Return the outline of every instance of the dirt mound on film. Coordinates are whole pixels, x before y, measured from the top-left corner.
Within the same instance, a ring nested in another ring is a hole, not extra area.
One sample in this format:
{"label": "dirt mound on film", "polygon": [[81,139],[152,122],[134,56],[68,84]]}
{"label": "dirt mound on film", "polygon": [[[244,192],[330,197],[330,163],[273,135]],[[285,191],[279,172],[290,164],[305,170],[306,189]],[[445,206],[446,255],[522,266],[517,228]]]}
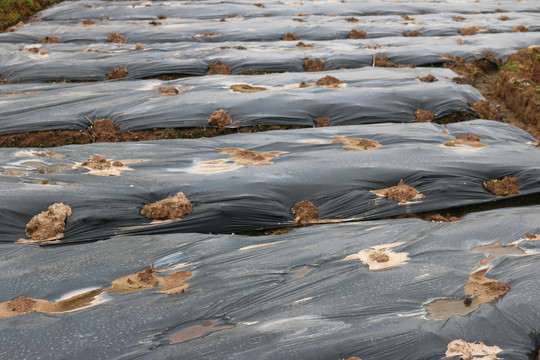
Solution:
{"label": "dirt mound on film", "polygon": [[175,196],[169,197],[150,204],[145,205],[141,211],[141,214],[147,218],[153,220],[177,220],[191,212],[193,207],[191,203],[181,191]]}
{"label": "dirt mound on film", "polygon": [[281,39],[286,41],[290,41],[301,40],[301,38],[296,35],[289,32],[288,32],[283,35],[282,35]]}
{"label": "dirt mound on film", "polygon": [[113,80],[117,79],[121,79],[125,77],[128,73],[128,69],[124,67],[119,67],[113,69],[107,73],[106,74],[106,79]]}
{"label": "dirt mound on film", "polygon": [[294,221],[299,224],[310,223],[316,221],[318,215],[318,211],[315,205],[311,201],[306,200],[300,201],[294,204],[294,206],[290,209],[294,217]]}
{"label": "dirt mound on film", "polygon": [[337,143],[346,144],[343,148],[345,150],[352,151],[375,150],[382,145],[376,141],[372,140],[361,139],[345,137],[341,136],[332,136],[337,139],[330,143]]}
{"label": "dirt mound on film", "polygon": [[231,118],[226,111],[221,109],[222,110],[217,110],[213,112],[210,116],[208,120],[208,123],[214,127],[224,127],[233,123]]}
{"label": "dirt mound on film", "polygon": [[314,122],[317,127],[325,127],[330,126],[329,118],[327,117],[322,117],[320,118],[316,118],[315,117]]}
{"label": "dirt mound on film", "polygon": [[236,165],[240,165],[244,166],[249,165],[268,165],[273,163],[269,160],[272,160],[284,152],[274,152],[264,153],[242,149],[243,148],[224,148],[222,149],[217,149],[221,153],[230,155],[229,161],[233,161]]}
{"label": "dirt mound on film", "polygon": [[450,147],[465,147],[467,146],[473,148],[479,148],[487,146],[488,145],[480,143],[480,139],[477,135],[471,134],[457,134],[455,140],[451,140],[447,141],[444,145]]}
{"label": "dirt mound on film", "polygon": [[422,31],[416,30],[412,31],[406,32],[402,32],[403,36],[408,37],[417,37],[422,35]]}
{"label": "dirt mound on film", "polygon": [[160,86],[156,89],[161,92],[160,96],[165,96],[163,97],[171,96],[175,96],[181,94],[181,93],[180,89],[175,86]]}
{"label": "dirt mound on film", "polygon": [[349,32],[348,39],[366,39],[367,33],[366,31],[353,29]]}
{"label": "dirt mound on film", "polygon": [[44,37],[37,42],[40,44],[49,44],[58,43],[59,39],[60,41],[60,36],[46,36]]}
{"label": "dirt mound on film", "polygon": [[428,76],[421,77],[416,80],[418,80],[422,82],[435,82],[439,80],[434,76],[431,74],[426,75]]}
{"label": "dirt mound on film", "polygon": [[468,104],[475,113],[477,113],[480,118],[488,120],[499,120],[500,116],[499,110],[492,106],[488,100],[481,100],[475,103],[469,102]]}
{"label": "dirt mound on film", "polygon": [[381,67],[399,67],[387,58],[389,57],[386,54],[380,57],[375,57],[374,64],[374,66]]}
{"label": "dirt mound on film", "polygon": [[34,241],[44,241],[55,240],[63,237],[62,231],[64,230],[67,218],[72,215],[72,211],[70,207],[62,203],[57,203],[50,205],[48,209],[33,217],[27,225],[25,231],[26,235]]}
{"label": "dirt mound on film", "polygon": [[495,180],[487,181],[483,183],[485,188],[494,195],[501,196],[515,195],[519,193],[518,186],[519,188],[519,181],[517,178],[509,177],[505,176],[502,180]]}
{"label": "dirt mound on film", "polygon": [[328,75],[326,75],[326,76],[316,81],[316,85],[317,85],[328,88],[333,88],[338,87],[344,83],[343,81],[335,77]]}
{"label": "dirt mound on film", "polygon": [[466,293],[471,296],[477,298],[478,301],[482,303],[491,301],[497,298],[502,296],[510,290],[510,286],[495,280],[487,278],[484,276],[490,268],[486,268],[471,274],[464,288]]}
{"label": "dirt mound on film", "polygon": [[529,28],[525,26],[521,25],[517,25],[519,26],[515,26],[511,29],[515,32],[528,32],[529,30]]}
{"label": "dirt mound on film", "polygon": [[313,59],[305,58],[304,61],[304,69],[309,72],[322,71],[324,71],[324,61],[320,59]]}
{"label": "dirt mound on film", "polygon": [[87,133],[90,135],[94,142],[114,142],[121,141],[121,136],[119,133],[120,127],[111,120],[109,119],[96,119],[92,124],[87,130]]}
{"label": "dirt mound on film", "polygon": [[232,90],[236,92],[249,93],[264,91],[269,89],[265,87],[261,87],[253,86],[246,84],[235,84],[228,87]]}
{"label": "dirt mound on film", "polygon": [[115,32],[111,32],[105,39],[112,43],[126,43],[125,37]]}
{"label": "dirt mound on film", "polygon": [[81,166],[87,167],[94,170],[103,170],[112,168],[113,166],[118,167],[122,167],[123,165],[121,162],[117,161],[111,162],[107,160],[103,157],[98,155],[94,155],[89,158],[89,159],[82,162]]}
{"label": "dirt mound on film", "polygon": [[412,122],[431,122],[437,114],[427,110],[417,109],[414,112],[415,118]]}
{"label": "dirt mound on film", "polygon": [[463,36],[467,36],[476,34],[478,32],[482,32],[486,30],[480,27],[472,26],[471,27],[463,28],[458,30],[458,33]]}
{"label": "dirt mound on film", "polygon": [[412,187],[405,184],[403,180],[400,180],[398,184],[394,186],[388,188],[377,190],[372,190],[371,192],[379,196],[385,197],[390,200],[397,200],[399,203],[404,204],[410,200],[415,199],[421,198],[424,196]]}
{"label": "dirt mound on film", "polygon": [[220,61],[215,62],[217,63],[210,64],[208,69],[206,73],[208,75],[230,75],[231,73],[231,67],[228,65],[224,64]]}

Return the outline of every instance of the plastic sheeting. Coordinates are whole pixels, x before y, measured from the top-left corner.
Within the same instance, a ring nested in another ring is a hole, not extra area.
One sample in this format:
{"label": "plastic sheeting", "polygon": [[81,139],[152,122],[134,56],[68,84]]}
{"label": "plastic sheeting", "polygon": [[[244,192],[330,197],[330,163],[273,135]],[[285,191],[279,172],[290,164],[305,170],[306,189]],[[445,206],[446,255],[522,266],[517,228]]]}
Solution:
{"label": "plastic sheeting", "polygon": [[[106,74],[114,68],[122,66],[129,69],[125,79],[135,79],[168,74],[205,75],[210,64],[220,61],[230,66],[232,74],[253,71],[288,72],[304,72],[304,58],[322,59],[326,70],[347,69],[372,66],[374,57],[387,56],[392,63],[413,66],[437,64],[450,60],[444,54],[461,57],[469,61],[483,59],[485,50],[502,60],[519,49],[540,43],[540,32],[522,33],[480,34],[475,36],[427,37],[390,37],[360,40],[305,41],[314,48],[296,47],[298,41],[256,42],[182,43],[154,43],[146,46],[146,50],[136,50],[132,44],[90,43],[84,46],[80,44],[0,44],[0,75],[11,82],[56,81],[62,79],[83,81],[106,80]],[[36,49],[49,52],[41,55],[27,49]],[[243,46],[246,50],[237,50],[234,46]],[[460,46],[458,40],[464,41]]]}
{"label": "plastic sheeting", "polygon": [[[21,84],[9,84],[0,88],[0,94],[23,94],[15,96],[0,97],[0,104],[3,108],[0,134],[45,130],[65,129],[86,130],[90,125],[85,116],[90,120],[105,118],[113,120],[120,128],[120,132],[153,128],[184,127],[200,127],[209,126],[208,119],[215,110],[225,109],[234,121],[228,127],[267,125],[314,125],[314,118],[328,117],[331,125],[343,125],[385,122],[409,122],[415,119],[414,110],[419,109],[432,111],[440,117],[462,110],[473,113],[467,102],[476,102],[483,99],[482,95],[471,86],[455,84],[449,79],[457,75],[448,69],[409,69],[365,68],[345,71],[280,74],[261,76],[209,76],[164,82],[159,80],[106,82],[100,83],[31,85]],[[313,83],[327,75],[331,75],[345,82],[346,87],[331,89],[318,86],[299,88],[300,82]],[[251,93],[242,93],[231,90],[230,86],[236,84],[248,84],[252,86],[266,87],[270,90]],[[163,85],[177,87],[181,95],[163,97],[158,89]],[[432,73],[439,81],[428,83],[416,79]]]}
{"label": "plastic sheeting", "polygon": [[[25,227],[32,217],[45,210],[53,203],[64,203],[71,207],[73,214],[68,219],[62,242],[73,242],[110,237],[119,234],[149,234],[175,232],[227,233],[294,225],[294,217],[290,210],[297,201],[311,200],[318,209],[318,220],[374,219],[408,213],[422,212],[500,200],[484,188],[483,181],[499,180],[506,176],[519,178],[519,196],[540,192],[540,158],[532,137],[520,129],[497,122],[479,120],[445,126],[428,123],[368,125],[294,130],[252,134],[236,134],[210,139],[186,140],[165,140],[157,142],[119,143],[55,147],[54,152],[67,157],[45,157],[33,154],[34,150],[4,149],[1,154],[2,180],[0,216],[3,220],[0,232],[1,241],[14,241],[25,237]],[[174,195],[182,191],[193,205],[193,211],[178,221],[153,223],[139,213],[143,206]],[[132,169],[110,177],[97,176],[80,167],[72,171],[72,166],[87,159],[92,155],[100,155],[112,161],[121,161]],[[235,163],[218,149],[238,148],[265,153],[280,152],[266,165],[243,165]],[[424,196],[401,204],[369,192],[397,185],[401,178]],[[373,140],[382,145],[375,150],[349,151],[344,149],[345,143],[332,143],[337,136]],[[455,139],[456,134],[476,134],[486,146],[479,148],[444,147],[445,142]]]}
{"label": "plastic sheeting", "polygon": [[[170,296],[150,290],[125,294],[104,293],[100,304],[81,310],[55,314],[36,313],[0,320],[1,357],[12,359],[34,358],[185,359],[341,359],[357,356],[364,360],[381,359],[442,359],[450,341],[457,339],[500,347],[499,359],[527,359],[537,355],[540,318],[540,303],[534,300],[540,291],[539,241],[524,241],[524,233],[539,233],[540,208],[536,206],[493,211],[471,215],[455,223],[436,224],[414,219],[326,225],[301,229],[279,236],[252,237],[178,234],[132,237],[68,247],[43,248],[8,244],[0,244],[0,266],[2,277],[1,301],[7,301],[22,295],[54,301],[73,291],[85,288],[106,288],[116,278],[139,271],[151,265],[157,270],[184,264],[181,269],[194,272],[186,293]],[[498,242],[505,246],[516,242],[526,253],[519,255],[504,255],[490,261],[487,276],[511,287],[506,294],[465,316],[451,316],[440,319],[426,319],[425,305],[435,299],[465,297],[463,287],[474,267],[488,256],[471,249]],[[393,250],[407,253],[410,259],[406,264],[387,270],[371,271],[360,260],[342,261],[345,257],[372,246],[403,242]]]}

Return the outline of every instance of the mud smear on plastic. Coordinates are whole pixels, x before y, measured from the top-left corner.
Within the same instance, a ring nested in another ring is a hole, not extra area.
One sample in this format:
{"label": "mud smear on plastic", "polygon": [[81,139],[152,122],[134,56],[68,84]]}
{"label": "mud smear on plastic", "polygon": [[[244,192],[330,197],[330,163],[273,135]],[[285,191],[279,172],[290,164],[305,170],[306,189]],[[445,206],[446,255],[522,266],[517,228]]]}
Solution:
{"label": "mud smear on plastic", "polygon": [[225,148],[221,149],[215,149],[221,153],[229,155],[229,158],[204,161],[197,161],[193,172],[203,174],[233,171],[246,166],[255,165],[270,165],[274,163],[271,160],[287,152],[279,152],[279,151],[264,153],[242,149],[243,148]]}
{"label": "mud smear on plastic", "polygon": [[355,254],[349,255],[343,259],[344,261],[355,260],[361,260],[362,263],[367,264],[370,271],[384,270],[400,266],[405,264],[409,261],[408,252],[395,252],[390,249],[404,244],[404,242],[397,242],[399,243],[385,244],[374,246],[369,249],[364,249]]}
{"label": "mud smear on plastic", "polygon": [[208,319],[195,321],[183,324],[173,329],[169,335],[164,339],[169,341],[169,344],[176,344],[185,342],[205,337],[216,332],[234,328],[235,326],[220,318],[215,319]]}
{"label": "mud smear on plastic", "polygon": [[506,255],[523,255],[527,253],[516,245],[510,245],[502,246],[499,241],[494,244],[477,247],[472,249],[472,251],[479,252],[486,254],[488,257],[476,265],[475,264],[475,268],[482,266],[488,263],[494,259]]}

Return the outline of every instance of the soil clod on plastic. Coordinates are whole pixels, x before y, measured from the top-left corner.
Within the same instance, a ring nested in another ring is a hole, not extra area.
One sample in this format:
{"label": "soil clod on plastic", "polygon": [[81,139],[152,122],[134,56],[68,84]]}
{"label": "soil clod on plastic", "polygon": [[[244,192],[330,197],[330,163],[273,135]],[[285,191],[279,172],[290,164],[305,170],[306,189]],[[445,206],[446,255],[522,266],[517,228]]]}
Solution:
{"label": "soil clod on plastic", "polygon": [[213,112],[210,116],[208,120],[208,123],[214,127],[224,127],[228,125],[232,124],[232,119],[228,114],[226,111],[221,109],[222,110],[217,110]]}
{"label": "soil clod on plastic", "polygon": [[423,195],[414,188],[405,184],[404,180],[400,180],[398,184],[394,186],[388,188],[377,190],[370,191],[378,196],[385,197],[389,200],[397,200],[400,204],[404,204],[411,200],[416,199],[423,198]]}
{"label": "soil clod on plastic", "polygon": [[[323,117],[319,118],[315,118],[314,120],[314,124],[315,122],[316,127],[325,127],[330,126],[329,118],[327,117]],[[300,87],[302,87],[301,85]]]}
{"label": "soil clod on plastic", "polygon": [[304,68],[307,72],[324,71],[324,61],[320,59],[313,59],[305,58],[304,61]]}
{"label": "soil clod on plastic", "polygon": [[106,38],[110,43],[126,43],[124,36],[115,32],[111,32]]}
{"label": "soil clod on plastic", "polygon": [[353,29],[349,32],[348,39],[366,39],[367,33],[366,31]]}
{"label": "soil clod on plastic", "polygon": [[485,32],[485,29],[481,28],[482,27],[470,26],[472,27],[463,28],[458,30],[458,33],[463,36],[467,36],[476,34],[478,32]]}
{"label": "soil clod on plastic", "polygon": [[111,120],[109,119],[96,119],[92,124],[87,130],[87,132],[92,138],[94,142],[115,142],[120,140],[120,136],[119,133],[120,127]]}
{"label": "soil clod on plastic", "polygon": [[381,146],[379,142],[372,140],[361,139],[345,137],[341,136],[332,136],[337,140],[333,140],[331,143],[337,143],[346,144],[343,147],[344,150],[353,151],[374,150]]}
{"label": "soil clod on plastic", "polygon": [[110,161],[101,156],[97,155],[92,155],[89,159],[82,162],[79,166],[90,170],[89,174],[103,176],[116,176],[120,175],[122,170],[130,170],[129,168],[125,167],[123,163],[119,161]]}
{"label": "soil clod on plastic", "polygon": [[482,342],[476,343],[477,342],[471,343],[458,339],[460,340],[455,340],[448,344],[447,349],[445,355],[447,358],[451,358],[460,357],[460,359],[465,360],[483,359],[488,360],[501,360],[496,354],[503,351],[500,347],[496,346],[490,346],[486,345]]}
{"label": "soil clod on plastic", "polygon": [[345,83],[341,80],[335,77],[328,75],[326,75],[326,76],[316,81],[316,85],[318,85],[325,88],[332,88],[332,89],[344,87]]}
{"label": "soil clod on plastic", "polygon": [[525,26],[521,25],[519,25],[514,27],[511,29],[515,32],[528,32],[529,30],[529,28]]}
{"label": "soil clod on plastic", "polygon": [[497,120],[500,118],[500,114],[499,110],[492,106],[488,100],[481,100],[475,103],[469,102],[468,104],[474,112],[478,114],[480,118],[488,120]]}
{"label": "soil clod on plastic", "polygon": [[487,181],[483,183],[485,188],[490,192],[495,195],[500,196],[504,196],[515,195],[519,193],[518,186],[519,188],[519,181],[517,178],[509,177],[505,176],[502,180],[496,180]]}
{"label": "soil clod on plastic", "polygon": [[296,35],[289,32],[282,35],[281,39],[285,41],[290,41],[301,40],[301,38]]}
{"label": "soil clod on plastic", "polygon": [[161,92],[160,96],[166,97],[170,96],[174,96],[178,95],[182,93],[178,87],[174,86],[160,86],[156,89]]}
{"label": "soil clod on plastic", "polygon": [[124,67],[119,67],[113,69],[107,73],[106,74],[106,78],[110,80],[121,79],[125,77],[128,73],[128,69]]}
{"label": "soil clod on plastic", "polygon": [[228,65],[224,64],[220,61],[215,62],[217,63],[210,64],[208,69],[206,73],[208,75],[230,75],[231,73],[231,67]]}
{"label": "soil clod on plastic", "polygon": [[368,266],[369,270],[373,271],[389,269],[403,265],[407,263],[409,259],[407,252],[394,252],[391,248],[404,244],[402,241],[397,243],[378,245],[371,248],[362,250],[355,254],[351,254],[344,258],[345,261],[357,259]]}
{"label": "soil clod on plastic", "polygon": [[141,211],[141,214],[147,218],[153,220],[177,220],[191,212],[193,207],[191,203],[181,191],[175,196],[169,197],[150,204],[145,205]]}
{"label": "soil clod on plastic", "polygon": [[431,74],[426,75],[428,76],[421,77],[416,80],[418,80],[422,82],[435,82],[439,80],[434,76]]}
{"label": "soil clod on plastic", "polygon": [[451,140],[447,141],[444,145],[450,147],[476,148],[479,148],[487,146],[487,145],[480,142],[480,138],[476,135],[472,134],[464,135],[466,134],[457,134],[455,140]]}
{"label": "soil clod on plastic", "polygon": [[402,32],[403,36],[408,37],[417,37],[422,35],[422,31],[416,30],[412,31],[406,32]]}
{"label": "soil clod on plastic", "polygon": [[60,36],[46,36],[37,42],[40,44],[49,44],[58,43],[59,39],[60,41]]}
{"label": "soil clod on plastic", "polygon": [[415,118],[412,122],[430,122],[435,118],[436,114],[428,110],[416,109],[414,112]]}
{"label": "soil clod on plastic", "polygon": [[[50,205],[48,209],[33,217],[26,226],[25,232],[28,237],[31,238],[32,242],[45,242],[57,240],[63,237],[62,231],[65,229],[67,218],[72,215],[72,211],[70,207],[62,203],[56,203],[51,205]],[[28,242],[23,239],[21,242]]]}
{"label": "soil clod on plastic", "polygon": [[217,149],[221,153],[230,155],[230,158],[226,161],[233,161],[235,165],[241,166],[256,165],[268,165],[272,164],[271,160],[284,153],[285,152],[274,152],[264,153],[242,149],[243,148],[224,148],[222,149]]}
{"label": "soil clod on plastic", "polygon": [[302,224],[309,223],[316,221],[318,215],[318,211],[315,205],[311,201],[303,200],[305,201],[300,201],[295,204],[291,209],[291,211],[294,217],[294,221],[298,224]]}
{"label": "soil clod on plastic", "polygon": [[235,84],[228,87],[235,92],[248,93],[250,93],[264,91],[269,90],[269,88],[265,87],[252,86],[247,84]]}

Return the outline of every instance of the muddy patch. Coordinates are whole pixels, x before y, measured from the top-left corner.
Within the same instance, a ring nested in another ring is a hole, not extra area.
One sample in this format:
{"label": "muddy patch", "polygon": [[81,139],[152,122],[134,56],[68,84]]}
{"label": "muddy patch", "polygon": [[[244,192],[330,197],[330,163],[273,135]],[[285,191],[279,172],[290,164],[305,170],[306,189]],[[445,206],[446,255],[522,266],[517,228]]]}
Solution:
{"label": "muddy patch", "polygon": [[246,84],[235,84],[228,87],[235,92],[247,93],[251,93],[269,90],[269,88],[267,87],[263,87],[253,86]]}
{"label": "muddy patch", "polygon": [[128,73],[128,69],[124,67],[117,67],[119,68],[115,68],[110,71],[106,73],[106,79],[113,80],[117,79],[121,79],[125,77]]}
{"label": "muddy patch", "polygon": [[480,142],[480,138],[476,135],[470,134],[467,135],[463,134],[457,134],[455,140],[450,140],[444,143],[444,146],[451,147],[456,147],[478,149],[487,146],[487,145]]}
{"label": "muddy patch", "polygon": [[172,329],[172,333],[165,338],[171,344],[175,344],[182,343],[196,339],[202,338],[216,332],[234,328],[234,325],[228,323],[222,319],[207,319],[205,320],[200,320],[184,324],[176,328]]}
{"label": "muddy patch", "polygon": [[105,39],[111,43],[126,43],[124,36],[115,32],[111,32]]}
{"label": "muddy patch", "polygon": [[121,172],[127,170],[132,170],[127,167],[120,161],[112,161],[108,160],[101,156],[97,155],[93,155],[88,159],[79,164],[75,164],[74,168],[81,167],[90,170],[88,174],[102,176],[120,176]]}
{"label": "muddy patch", "polygon": [[156,90],[161,92],[160,96],[166,97],[179,95],[180,94],[185,93],[185,91],[181,91],[178,87],[174,86],[158,86]]}
{"label": "muddy patch", "polygon": [[436,114],[428,110],[416,109],[414,112],[415,120],[414,118],[413,122],[430,122],[435,118]]}
{"label": "muddy patch", "polygon": [[220,61],[215,62],[217,63],[210,64],[208,69],[206,73],[208,75],[230,75],[231,73],[231,67],[228,65],[224,64]]}
{"label": "muddy patch", "polygon": [[286,152],[272,152],[264,153],[241,149],[243,148],[225,148],[221,149],[216,149],[222,154],[227,154],[231,156],[227,159],[223,160],[234,162],[235,165],[243,166],[254,165],[269,165],[274,163],[271,160],[277,157],[281,154],[283,154]]}
{"label": "muddy patch", "polygon": [[113,281],[111,287],[105,291],[112,291],[116,293],[126,293],[150,289],[155,287],[162,286],[162,287],[158,292],[170,295],[184,292],[188,289],[189,284],[183,282],[192,277],[192,273],[187,271],[179,271],[166,276],[158,276],[156,275],[162,271],[156,271],[151,266],[146,269],[134,274],[124,276]]}
{"label": "muddy patch", "polygon": [[224,127],[228,125],[232,124],[232,119],[225,110],[221,109],[213,112],[210,116],[208,120],[208,123],[214,127]]}
{"label": "muddy patch", "polygon": [[343,259],[346,261],[357,259],[368,266],[369,270],[373,271],[389,269],[400,266],[407,263],[409,259],[407,252],[395,252],[391,249],[401,245],[405,242],[399,242],[397,243],[380,245],[374,246],[369,249],[360,250],[357,254],[352,254]]}
{"label": "muddy patch", "polygon": [[60,41],[60,36],[46,36],[44,37],[37,42],[40,44],[49,44],[58,43],[59,39]]}
{"label": "muddy patch", "polygon": [[307,72],[324,71],[324,61],[320,59],[315,59],[305,58],[304,61],[304,68]]}
{"label": "muddy patch", "polygon": [[463,36],[467,36],[476,34],[478,32],[485,32],[486,30],[480,27],[472,26],[471,27],[463,28],[458,30],[458,33]]}
{"label": "muddy patch", "polygon": [[363,139],[343,137],[344,136],[332,136],[336,139],[330,143],[337,143],[346,144],[343,147],[344,150],[352,151],[375,150],[382,145],[376,141]]}
{"label": "muddy patch", "polygon": [[406,32],[402,32],[402,35],[406,37],[417,37],[422,35],[422,31],[416,30],[412,31]]}
{"label": "muddy patch", "polygon": [[434,76],[431,74],[426,75],[428,76],[421,77],[416,80],[418,80],[422,82],[435,82],[439,80]]}
{"label": "muddy patch", "polygon": [[353,29],[349,32],[348,39],[366,39],[367,33],[366,31]]}
{"label": "muddy patch", "polygon": [[22,239],[17,242],[24,243],[32,243],[49,242],[57,240],[65,236],[62,232],[65,228],[67,218],[72,215],[72,211],[70,207],[62,203],[56,203],[51,205],[50,205],[48,209],[33,217],[26,226],[25,233],[31,240]]}
{"label": "muddy patch", "polygon": [[329,89],[333,89],[342,88],[346,86],[346,84],[341,80],[335,77],[328,75],[326,75],[326,76],[316,81],[316,85]]}
{"label": "muddy patch", "polygon": [[153,220],[178,220],[192,211],[192,204],[181,191],[175,196],[169,197],[150,204],[145,205],[141,211],[141,214],[147,218]]}
{"label": "muddy patch", "polygon": [[466,342],[462,340],[455,340],[448,344],[445,356],[449,358],[459,357],[464,360],[475,359],[498,360],[499,358],[495,355],[504,350],[496,346],[487,346],[482,342],[476,343],[472,343]]}
{"label": "muddy patch", "polygon": [[519,194],[518,186],[519,188],[519,181],[517,178],[509,177],[505,176],[502,180],[493,180],[484,182],[483,184],[486,189],[493,194],[499,197]]}
{"label": "muddy patch", "polygon": [[319,118],[315,118],[314,121],[316,127],[325,127],[330,126],[329,118],[327,117],[323,117]]}
{"label": "muddy patch", "polygon": [[291,209],[292,215],[293,213],[295,223],[300,224],[310,223],[316,221],[318,215],[318,211],[315,205],[311,201],[303,200],[305,201],[300,201],[295,204]]}
{"label": "muddy patch", "polygon": [[394,186],[388,188],[377,190],[372,190],[371,192],[380,197],[385,197],[389,200],[395,200],[399,202],[399,204],[404,204],[411,200],[423,198],[424,196],[414,188],[405,184],[403,180],[400,180],[398,184]]}
{"label": "muddy patch", "polygon": [[292,41],[301,40],[301,38],[296,35],[289,32],[282,35],[281,39],[285,41]]}
{"label": "muddy patch", "polygon": [[475,103],[471,102],[467,103],[475,113],[477,113],[480,118],[488,120],[499,120],[500,116],[499,110],[492,106],[488,100],[481,100]]}
{"label": "muddy patch", "polygon": [[489,256],[474,267],[479,267],[484,265],[488,263],[494,259],[506,255],[522,255],[526,254],[525,251],[518,247],[517,244],[514,244],[503,246],[499,242],[495,242],[497,243],[491,245],[481,246],[471,249],[471,251],[483,253]]}

